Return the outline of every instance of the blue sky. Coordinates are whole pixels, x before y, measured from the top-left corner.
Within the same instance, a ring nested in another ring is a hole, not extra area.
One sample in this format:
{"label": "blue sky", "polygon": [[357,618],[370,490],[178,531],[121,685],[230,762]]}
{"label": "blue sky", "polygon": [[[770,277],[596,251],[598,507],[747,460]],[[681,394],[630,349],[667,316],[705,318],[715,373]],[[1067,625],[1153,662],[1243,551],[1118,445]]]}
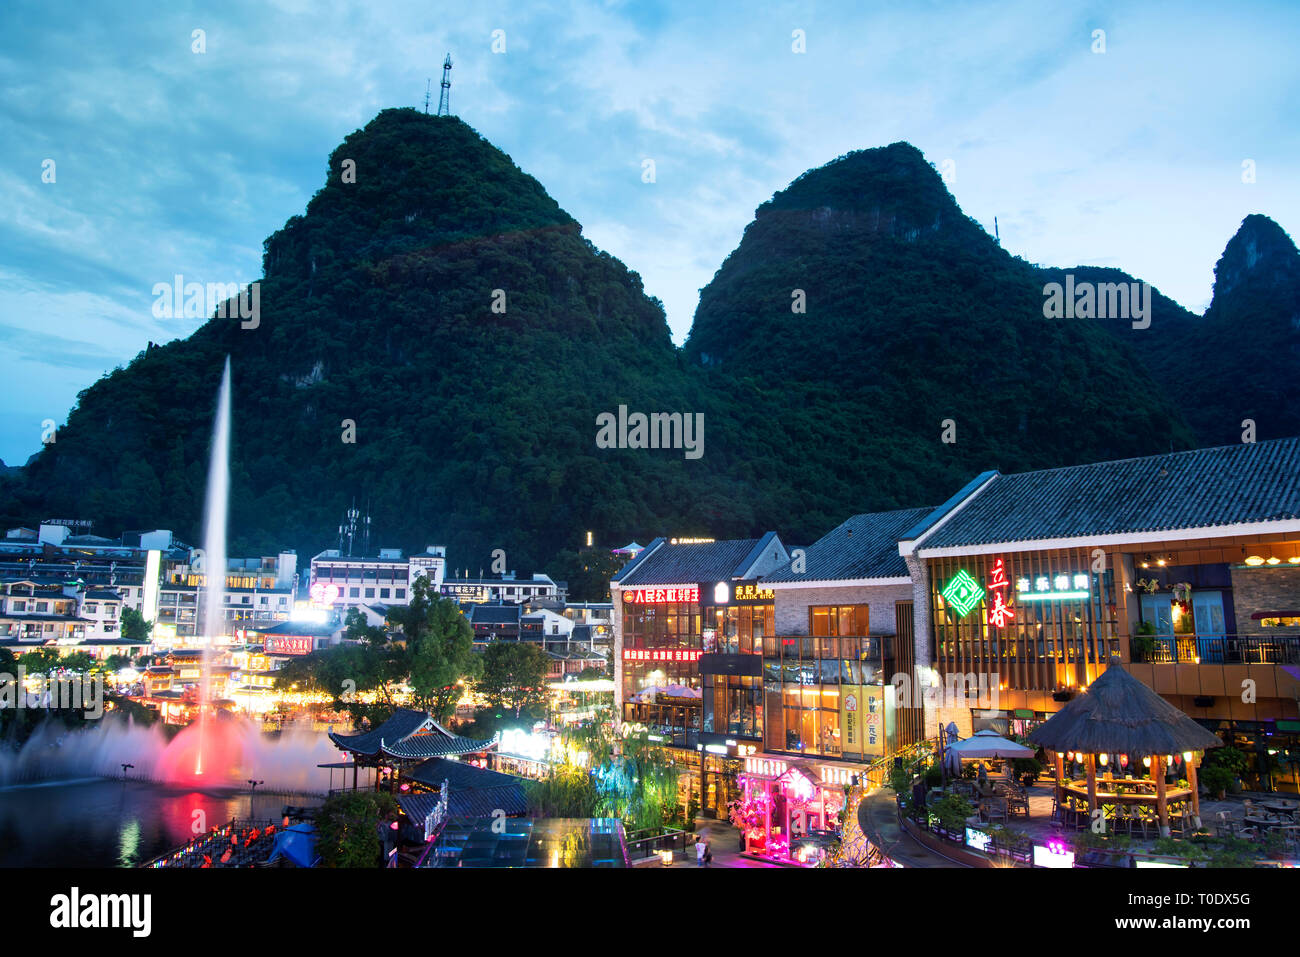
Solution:
{"label": "blue sky", "polygon": [[[198,282],[248,282],[259,277],[262,240],[302,207],[323,181],[328,152],[383,107],[421,104],[428,76],[437,81],[444,52],[454,57],[451,109],[508,154],[584,225],[586,236],[643,275],[647,291],[663,300],[676,341],[687,334],[698,297],[761,203],[799,174],[848,151],[908,139],[936,165],[953,162],[950,188],[966,213],[991,229],[996,214],[1005,248],[1036,263],[1119,265],[1198,313],[1209,302],[1214,262],[1245,215],[1264,212],[1293,234],[1300,228],[1300,125],[1295,122],[1300,93],[1300,5],[992,3],[742,3],[496,2],[131,4],[5,0],[0,18],[0,459],[18,465],[38,448],[44,419],[62,424],[79,391],[153,342],[186,336],[198,322],[154,319],[152,287],[178,273]],[[657,182],[642,183],[643,159],[655,159]],[[1245,159],[1256,161],[1256,183],[1241,182]],[[192,33],[205,30],[206,53],[192,53]],[[55,160],[56,182],[41,182],[45,159]],[[492,53],[493,30],[505,31],[505,53]],[[796,28],[806,35],[806,53],[791,52]],[[1097,29],[1105,30],[1106,53],[1092,52]]]}

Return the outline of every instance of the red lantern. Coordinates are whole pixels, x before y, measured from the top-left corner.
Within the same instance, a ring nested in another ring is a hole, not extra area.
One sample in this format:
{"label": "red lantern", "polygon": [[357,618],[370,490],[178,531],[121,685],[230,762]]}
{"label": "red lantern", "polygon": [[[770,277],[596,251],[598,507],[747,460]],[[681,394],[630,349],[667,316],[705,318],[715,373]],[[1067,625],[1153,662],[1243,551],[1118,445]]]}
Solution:
{"label": "red lantern", "polygon": [[1127,754],[1121,754],[1119,757],[1121,766],[1127,768],[1129,761]]}

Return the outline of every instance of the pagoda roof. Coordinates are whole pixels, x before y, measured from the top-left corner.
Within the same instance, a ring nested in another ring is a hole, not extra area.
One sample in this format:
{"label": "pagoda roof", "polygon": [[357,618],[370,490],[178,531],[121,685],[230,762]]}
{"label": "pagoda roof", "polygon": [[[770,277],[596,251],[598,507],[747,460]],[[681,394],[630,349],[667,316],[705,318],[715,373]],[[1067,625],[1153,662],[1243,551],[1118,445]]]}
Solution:
{"label": "pagoda roof", "polygon": [[342,750],[365,756],[376,756],[381,753],[397,759],[417,760],[478,752],[494,746],[494,741],[471,739],[454,734],[441,725],[428,712],[398,708],[390,718],[377,728],[362,733],[347,735],[329,732],[330,739]]}

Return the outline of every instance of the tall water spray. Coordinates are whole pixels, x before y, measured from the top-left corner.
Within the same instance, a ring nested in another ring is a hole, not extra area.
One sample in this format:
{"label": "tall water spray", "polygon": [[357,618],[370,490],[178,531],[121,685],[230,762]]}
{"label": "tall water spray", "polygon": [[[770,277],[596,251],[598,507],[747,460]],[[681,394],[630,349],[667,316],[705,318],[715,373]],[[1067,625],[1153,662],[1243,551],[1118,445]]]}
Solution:
{"label": "tall water spray", "polygon": [[225,619],[224,602],[227,566],[226,545],[229,486],[229,451],[231,424],[231,377],[230,360],[227,356],[220,385],[213,431],[205,506],[202,620],[200,624],[202,655],[199,696],[199,741],[195,765],[195,775],[202,775],[207,723],[210,717],[210,684],[212,643],[224,630]]}

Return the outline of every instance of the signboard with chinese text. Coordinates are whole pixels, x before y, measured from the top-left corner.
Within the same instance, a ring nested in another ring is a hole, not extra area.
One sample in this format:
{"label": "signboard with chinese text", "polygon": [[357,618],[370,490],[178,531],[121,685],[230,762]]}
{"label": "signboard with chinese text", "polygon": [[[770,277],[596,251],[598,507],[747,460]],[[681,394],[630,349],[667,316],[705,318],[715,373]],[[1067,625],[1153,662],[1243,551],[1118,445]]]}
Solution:
{"label": "signboard with chinese text", "polygon": [[648,649],[627,648],[623,649],[623,660],[628,661],[665,661],[698,662],[703,651],[696,649]]}
{"label": "signboard with chinese text", "polygon": [[699,603],[699,589],[697,585],[661,586],[633,589],[623,592],[623,602],[629,604],[692,603]]}
{"label": "signboard with chinese text", "polygon": [[307,655],[313,651],[314,639],[308,636],[264,636],[264,652],[269,655]]}

